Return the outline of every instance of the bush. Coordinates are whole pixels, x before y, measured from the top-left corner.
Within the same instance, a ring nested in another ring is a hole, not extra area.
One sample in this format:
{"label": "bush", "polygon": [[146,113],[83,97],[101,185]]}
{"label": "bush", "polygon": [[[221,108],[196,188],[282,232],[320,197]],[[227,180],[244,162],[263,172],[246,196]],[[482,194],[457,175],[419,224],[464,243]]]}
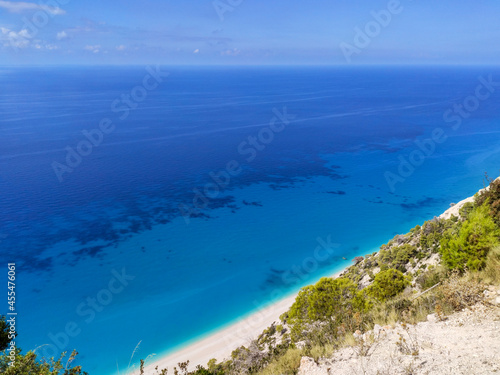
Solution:
{"label": "bush", "polygon": [[425,222],[423,226],[421,231],[420,244],[421,248],[425,251],[435,252],[439,249],[440,243],[444,233],[448,230],[450,230],[456,226],[456,218],[445,220],[435,219]]}
{"label": "bush", "polygon": [[459,213],[461,218],[463,219],[467,219],[472,211],[473,211],[475,206],[473,203],[469,202],[467,202],[460,208]]}
{"label": "bush", "polygon": [[375,277],[374,282],[368,288],[368,294],[373,297],[381,301],[383,301],[387,299],[395,296],[403,291],[410,283],[408,279],[404,276],[402,272],[394,269],[388,269],[388,270],[379,272]]}
{"label": "bush", "polygon": [[265,360],[265,355],[258,343],[254,339],[250,344],[248,348],[243,346],[233,351],[231,355],[232,360],[232,364],[231,368],[232,372],[239,374],[243,374],[255,372],[263,368]]}
{"label": "bush", "polygon": [[5,351],[0,357],[0,373],[4,375],[84,375],[88,375],[87,373],[82,371],[81,367],[77,366],[72,368],[68,368],[69,364],[76,358],[77,352],[75,351],[71,354],[65,366],[62,364],[65,354],[64,352],[57,361],[52,358],[49,361],[39,360],[34,352],[30,351],[24,355],[19,352],[16,355],[14,366],[9,366],[10,359]]}
{"label": "bush", "polygon": [[291,375],[296,374],[299,367],[302,355],[302,351],[299,349],[290,349],[282,356],[277,358],[270,362],[268,366],[263,370],[258,373],[261,375],[273,375],[278,374]]}
{"label": "bush", "polygon": [[497,246],[489,252],[486,261],[486,265],[484,269],[481,273],[481,277],[482,277],[484,281],[491,283],[496,283],[496,284],[500,282],[500,246]]}
{"label": "bush", "polygon": [[6,320],[5,316],[0,316],[0,351],[1,351],[5,350],[8,346],[9,342],[11,341],[9,338],[9,327],[6,321]]}
{"label": "bush", "polygon": [[483,205],[474,209],[469,215],[468,219],[459,225],[457,234],[452,231],[448,231],[446,235],[441,241],[441,251],[443,261],[448,268],[462,271],[466,268],[473,270],[483,269],[486,263],[486,258],[491,248],[499,244],[500,230],[489,215],[489,210],[487,206]]}
{"label": "bush", "polygon": [[381,249],[379,258],[382,263],[387,265],[387,268],[393,268],[398,270],[402,272],[406,272],[406,267],[407,263],[419,253],[416,247],[408,244],[405,244],[400,246],[395,246],[391,248],[382,250]]}
{"label": "bush", "polygon": [[436,268],[432,268],[418,276],[415,282],[420,285],[421,289],[424,290],[429,288],[435,285],[446,278],[446,272],[444,267],[440,267]]}
{"label": "bush", "polygon": [[353,319],[356,313],[365,313],[370,307],[368,300],[365,298],[364,293],[358,290],[356,284],[346,278],[323,278],[316,284],[302,288],[288,313],[288,323],[291,328],[292,340],[297,341],[304,337],[304,331],[310,330],[314,326],[323,328],[331,335],[336,336],[338,328],[342,325],[347,326],[350,330],[354,324]]}
{"label": "bush", "polygon": [[[494,181],[490,181],[489,188],[488,190],[483,192],[475,197],[475,202],[476,206],[481,206],[486,204],[490,210],[490,214],[493,218],[497,225],[500,225],[500,178]],[[487,176],[485,177],[489,180]]]}
{"label": "bush", "polygon": [[441,297],[442,301],[453,309],[458,311],[464,308],[475,304],[483,300],[483,292],[485,288],[481,283],[469,276],[460,277],[456,271],[443,284],[440,288]]}

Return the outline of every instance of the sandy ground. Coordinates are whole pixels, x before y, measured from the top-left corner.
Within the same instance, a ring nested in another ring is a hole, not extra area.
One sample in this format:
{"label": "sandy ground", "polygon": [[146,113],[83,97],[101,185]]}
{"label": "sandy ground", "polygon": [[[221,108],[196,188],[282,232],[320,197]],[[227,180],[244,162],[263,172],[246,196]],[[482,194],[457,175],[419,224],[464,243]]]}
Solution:
{"label": "sandy ground", "polygon": [[180,362],[189,360],[190,364],[189,368],[193,370],[196,365],[201,365],[205,366],[210,359],[215,358],[220,361],[226,358],[230,357],[232,351],[242,345],[248,345],[251,340],[259,335],[265,329],[278,319],[280,315],[286,311],[294,303],[295,295],[293,295],[268,306],[251,315],[212,334],[196,342],[165,357],[158,359],[145,367],[145,374],[148,375],[156,374],[154,370],[157,365],[159,369],[169,368],[170,370]]}
{"label": "sandy ground", "polygon": [[[375,341],[367,355],[361,355],[358,348],[348,347],[335,352],[331,357],[319,360],[318,364],[311,358],[303,356],[298,375],[427,375],[487,375],[500,373],[500,302],[495,306],[491,303],[486,305],[480,304],[463,310],[450,316],[444,321],[438,321],[434,313],[425,321],[409,327],[407,331],[399,324],[394,327],[378,327],[375,333]],[[400,348],[397,343],[401,338],[405,339],[403,349],[410,347],[414,355]],[[500,288],[497,295],[500,296]]]}

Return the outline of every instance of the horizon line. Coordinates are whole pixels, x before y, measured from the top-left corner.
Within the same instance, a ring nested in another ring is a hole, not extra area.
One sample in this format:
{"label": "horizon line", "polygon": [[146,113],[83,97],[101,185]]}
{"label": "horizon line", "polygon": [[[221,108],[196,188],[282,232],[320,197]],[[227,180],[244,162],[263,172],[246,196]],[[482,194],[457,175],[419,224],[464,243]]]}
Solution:
{"label": "horizon line", "polygon": [[175,67],[212,67],[235,68],[241,67],[250,68],[281,67],[321,67],[344,68],[379,67],[391,66],[402,67],[500,67],[500,63],[422,63],[367,63],[345,64],[324,64],[316,63],[294,64],[281,63],[271,64],[219,64],[221,63],[193,64],[188,63],[182,64],[166,64],[155,62],[145,62],[143,63],[131,63],[127,64],[113,63],[101,63],[97,64],[87,63],[68,63],[26,64],[4,64],[0,63],[0,68],[20,68],[31,67],[35,68],[42,67],[135,67],[149,65],[155,65]]}

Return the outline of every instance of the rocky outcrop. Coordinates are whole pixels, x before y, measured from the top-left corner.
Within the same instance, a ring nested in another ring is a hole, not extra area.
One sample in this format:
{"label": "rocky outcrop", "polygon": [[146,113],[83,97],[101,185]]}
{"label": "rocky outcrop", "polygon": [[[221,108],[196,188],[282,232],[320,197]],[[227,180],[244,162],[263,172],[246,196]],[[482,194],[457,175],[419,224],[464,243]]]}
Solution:
{"label": "rocky outcrop", "polygon": [[413,375],[435,374],[440,375],[448,374],[459,375],[488,375],[500,373],[500,306],[495,304],[500,296],[500,289],[485,291],[486,302],[463,310],[448,317],[443,322],[434,313],[425,321],[412,326],[398,324],[393,327],[385,327],[375,326],[374,330],[358,336],[358,342],[368,342],[371,346],[367,353],[360,350],[361,345],[344,348],[334,353],[330,358],[322,359],[317,363],[311,358],[303,357],[298,374],[303,375],[394,375],[400,374]]}

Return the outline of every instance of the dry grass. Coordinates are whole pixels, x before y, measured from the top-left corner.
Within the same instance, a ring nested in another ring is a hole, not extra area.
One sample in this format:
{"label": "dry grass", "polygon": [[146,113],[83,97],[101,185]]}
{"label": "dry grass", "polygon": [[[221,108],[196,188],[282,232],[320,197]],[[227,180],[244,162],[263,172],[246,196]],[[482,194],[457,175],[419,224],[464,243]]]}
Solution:
{"label": "dry grass", "polygon": [[412,318],[410,323],[415,324],[419,322],[427,320],[427,316],[435,312],[436,307],[437,303],[437,299],[438,299],[436,294],[437,290],[433,290],[427,294],[420,297],[413,302],[413,311]]}
{"label": "dry grass", "polygon": [[415,324],[421,321],[426,321],[427,315],[434,312],[435,305],[437,298],[434,291],[421,297],[414,301],[412,301],[404,296],[396,297],[396,299],[392,300],[378,306],[371,312],[372,316],[373,322],[382,326],[386,325],[393,326],[397,323],[404,322],[412,324]]}
{"label": "dry grass", "polygon": [[485,283],[498,285],[500,282],[500,246],[492,249],[488,255],[487,259],[486,266],[479,274],[480,277]]}
{"label": "dry grass", "polygon": [[484,297],[483,292],[485,288],[484,284],[478,280],[477,275],[467,275],[460,277],[457,273],[453,273],[443,284],[440,288],[441,300],[443,304],[451,307],[452,309],[457,311],[482,301]]}
{"label": "dry grass", "polygon": [[383,326],[387,325],[392,326],[396,324],[396,323],[402,319],[394,307],[391,307],[387,309],[386,310],[385,306],[375,311],[373,311],[373,317],[374,323]]}
{"label": "dry grass", "polygon": [[324,358],[332,355],[338,348],[339,347],[332,344],[327,344],[325,345],[317,345],[313,346],[310,350],[307,351],[306,355],[313,358],[317,362],[320,358]]}
{"label": "dry grass", "polygon": [[303,353],[302,349],[289,349],[284,355],[279,357],[273,361],[264,369],[257,374],[261,375],[293,375],[297,373]]}
{"label": "dry grass", "polygon": [[374,333],[370,333],[369,337],[363,338],[365,337],[359,337],[355,338],[355,345],[352,346],[352,348],[358,357],[368,357],[372,355],[376,349],[380,342],[380,338],[379,334],[375,335]]}
{"label": "dry grass", "polygon": [[415,334],[411,331],[411,327],[403,322],[402,327],[404,331],[404,334],[398,333],[399,337],[398,341],[396,343],[398,350],[404,355],[408,355],[417,356],[419,355],[420,347],[418,340]]}

